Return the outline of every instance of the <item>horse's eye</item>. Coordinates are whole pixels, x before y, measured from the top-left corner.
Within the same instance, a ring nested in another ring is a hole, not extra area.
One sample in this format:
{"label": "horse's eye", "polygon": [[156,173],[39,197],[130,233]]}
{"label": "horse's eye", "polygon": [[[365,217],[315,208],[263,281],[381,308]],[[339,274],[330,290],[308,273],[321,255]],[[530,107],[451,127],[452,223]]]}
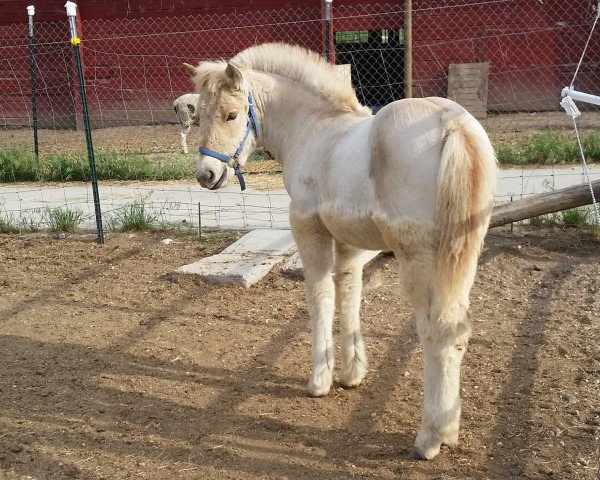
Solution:
{"label": "horse's eye", "polygon": [[227,118],[227,121],[231,121],[236,119],[238,114],[237,110],[232,112],[230,112]]}

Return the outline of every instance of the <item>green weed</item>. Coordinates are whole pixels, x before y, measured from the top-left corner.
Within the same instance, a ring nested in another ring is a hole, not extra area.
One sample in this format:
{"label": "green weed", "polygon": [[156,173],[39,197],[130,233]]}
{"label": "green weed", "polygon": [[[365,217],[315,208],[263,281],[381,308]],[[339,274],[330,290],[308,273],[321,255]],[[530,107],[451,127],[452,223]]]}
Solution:
{"label": "green weed", "polygon": [[567,210],[561,212],[562,222],[565,227],[570,227],[572,228],[586,226],[590,224],[592,218],[590,210],[586,208],[575,208]]}
{"label": "green weed", "polygon": [[542,215],[531,218],[528,220],[530,225],[537,227],[552,226],[556,224],[556,220],[553,214],[545,214],[547,215]]}
{"label": "green weed", "polygon": [[0,182],[36,181],[40,179],[41,173],[34,155],[31,153],[27,153],[14,149],[5,149],[0,151]]}
{"label": "green weed", "polygon": [[159,225],[160,221],[163,217],[163,210],[150,212],[145,202],[145,198],[128,204],[122,207],[109,218],[108,222],[109,226],[112,230],[132,231],[140,231],[155,230]]}
{"label": "green weed", "polygon": [[19,233],[19,227],[12,214],[0,212],[0,234],[12,234]]}
{"label": "green weed", "polygon": [[83,212],[78,209],[60,208],[47,209],[45,212],[45,217],[48,221],[50,232],[66,232],[73,233],[77,231],[83,219]]}

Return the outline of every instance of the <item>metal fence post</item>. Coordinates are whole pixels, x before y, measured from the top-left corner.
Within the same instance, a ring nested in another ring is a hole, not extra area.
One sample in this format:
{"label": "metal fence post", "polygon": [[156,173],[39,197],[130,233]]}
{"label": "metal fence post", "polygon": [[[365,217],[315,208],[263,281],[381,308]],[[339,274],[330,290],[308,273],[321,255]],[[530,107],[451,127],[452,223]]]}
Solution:
{"label": "metal fence post", "polygon": [[77,6],[74,2],[67,1],[65,5],[70,26],[71,34],[71,43],[73,48],[75,59],[82,109],[88,156],[91,177],[97,229],[97,240],[99,244],[104,245],[104,237],[101,212],[94,152],[88,111],[84,77],[79,46],[80,40],[77,35],[77,27],[76,18]]}
{"label": "metal fence post", "polygon": [[326,61],[330,63],[331,36],[331,8],[332,0],[325,0],[325,49],[324,56]]}
{"label": "metal fence post", "polygon": [[32,5],[27,7],[28,18],[29,22],[29,52],[30,66],[31,88],[32,118],[32,123],[34,138],[34,148],[38,170],[40,169],[39,156],[38,126],[37,121],[37,87],[36,74],[35,51],[34,23],[33,19],[35,12],[35,7]]}

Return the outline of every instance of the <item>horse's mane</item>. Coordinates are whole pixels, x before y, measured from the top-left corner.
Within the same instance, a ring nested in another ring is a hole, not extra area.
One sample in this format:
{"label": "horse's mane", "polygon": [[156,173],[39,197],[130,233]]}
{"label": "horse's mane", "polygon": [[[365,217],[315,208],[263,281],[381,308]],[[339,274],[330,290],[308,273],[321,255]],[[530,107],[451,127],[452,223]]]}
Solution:
{"label": "horse's mane", "polygon": [[370,109],[360,104],[350,81],[344,81],[340,76],[334,65],[328,63],[317,53],[298,46],[281,43],[267,43],[244,49],[229,61],[234,65],[281,76],[306,87],[331,101],[337,107],[343,110],[349,110],[370,115]]}

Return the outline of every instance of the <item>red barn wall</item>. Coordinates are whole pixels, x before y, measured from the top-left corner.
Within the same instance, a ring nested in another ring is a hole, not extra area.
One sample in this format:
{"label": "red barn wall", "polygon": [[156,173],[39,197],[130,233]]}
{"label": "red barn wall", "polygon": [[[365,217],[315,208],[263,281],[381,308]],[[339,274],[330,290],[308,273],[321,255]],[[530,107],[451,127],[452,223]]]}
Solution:
{"label": "red barn wall", "polygon": [[[323,4],[322,0],[80,0],[82,49],[91,110],[95,127],[113,124],[173,120],[169,105],[176,96],[190,90],[191,84],[181,68],[181,62],[193,63],[206,58],[227,58],[245,47],[264,41],[292,41],[322,53],[324,40]],[[568,83],[589,32],[589,22],[596,0],[573,0],[567,9],[563,0],[528,0],[487,3],[464,7],[464,0],[413,0],[413,56],[414,94],[420,96],[446,96],[448,64],[490,61],[488,106],[500,110],[533,110],[557,108],[559,89]],[[0,115],[7,124],[28,124],[30,120],[29,77],[26,5],[35,2],[40,117],[44,126],[74,126],[78,108],[63,0],[0,0],[0,38],[9,48],[0,49]],[[332,31],[394,29],[403,27],[402,1],[334,0]],[[586,91],[598,90],[598,63],[586,62],[579,73],[577,88]],[[600,42],[596,39],[590,46],[587,59],[599,58]],[[442,4],[444,8],[430,8]]]}

